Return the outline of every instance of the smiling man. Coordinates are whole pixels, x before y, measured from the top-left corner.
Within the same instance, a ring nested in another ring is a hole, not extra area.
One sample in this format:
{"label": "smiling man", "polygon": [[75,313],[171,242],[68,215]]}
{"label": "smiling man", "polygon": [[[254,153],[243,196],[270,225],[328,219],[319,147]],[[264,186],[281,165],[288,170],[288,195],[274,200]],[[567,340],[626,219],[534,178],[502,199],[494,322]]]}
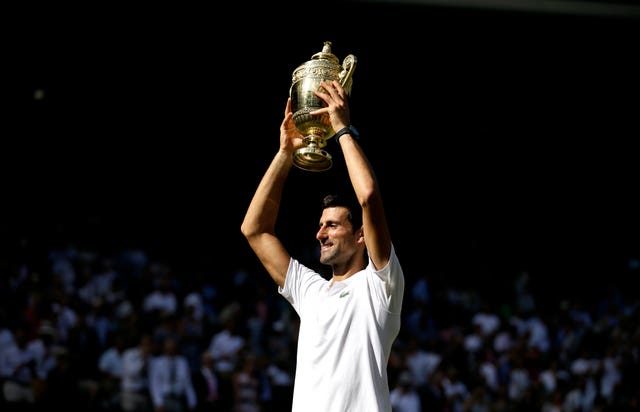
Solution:
{"label": "smiling man", "polygon": [[334,411],[391,412],[387,365],[392,345],[399,332],[404,288],[404,276],[392,243],[377,179],[369,162],[357,140],[359,134],[350,123],[350,114],[345,92],[339,82],[322,82],[322,89],[314,92],[325,103],[325,107],[312,111],[310,115],[328,115],[333,129],[338,131],[334,139],[342,150],[353,192],[346,196],[330,195],[323,198],[322,211],[316,236],[321,245],[320,262],[331,267],[332,276],[329,281],[290,255],[274,232],[286,179],[293,165],[292,154],[303,145],[302,136],[292,121],[291,98],[287,101],[284,119],[280,128],[280,147],[258,186],[244,218],[241,229],[249,244],[278,287],[278,292],[293,306],[300,318],[292,412]]}

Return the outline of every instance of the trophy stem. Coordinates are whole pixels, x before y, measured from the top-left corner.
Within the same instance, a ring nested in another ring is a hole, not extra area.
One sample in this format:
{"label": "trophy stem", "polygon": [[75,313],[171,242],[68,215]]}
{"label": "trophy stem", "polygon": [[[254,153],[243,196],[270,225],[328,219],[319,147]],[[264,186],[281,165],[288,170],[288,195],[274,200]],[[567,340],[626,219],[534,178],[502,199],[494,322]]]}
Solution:
{"label": "trophy stem", "polygon": [[302,138],[303,139],[303,143],[308,146],[312,146],[318,148],[322,148],[326,146],[326,138],[322,136],[317,134],[312,133]]}
{"label": "trophy stem", "polygon": [[325,171],[332,167],[332,156],[326,151],[322,149],[326,144],[325,140],[322,137],[315,135],[304,136],[305,147],[298,149],[293,156],[293,162],[295,166],[303,170],[316,172]]}

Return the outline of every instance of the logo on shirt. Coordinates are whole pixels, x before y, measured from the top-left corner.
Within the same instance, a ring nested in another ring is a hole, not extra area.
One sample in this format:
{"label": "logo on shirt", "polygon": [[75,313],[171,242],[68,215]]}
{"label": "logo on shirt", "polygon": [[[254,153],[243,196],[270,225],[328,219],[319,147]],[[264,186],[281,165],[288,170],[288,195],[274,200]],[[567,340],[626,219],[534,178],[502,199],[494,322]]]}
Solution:
{"label": "logo on shirt", "polygon": [[349,294],[349,291],[344,291],[346,292],[342,292],[339,296],[339,298],[343,298]]}

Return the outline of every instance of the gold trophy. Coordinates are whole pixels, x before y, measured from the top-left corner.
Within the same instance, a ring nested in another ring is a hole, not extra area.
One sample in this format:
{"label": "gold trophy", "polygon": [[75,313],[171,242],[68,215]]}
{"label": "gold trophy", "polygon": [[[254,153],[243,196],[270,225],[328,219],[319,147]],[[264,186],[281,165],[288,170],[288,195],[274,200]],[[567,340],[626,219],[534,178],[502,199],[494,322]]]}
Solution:
{"label": "gold trophy", "polygon": [[325,80],[337,80],[349,96],[351,92],[352,75],[356,65],[356,58],[351,54],[344,58],[342,65],[339,64],[339,60],[331,51],[331,42],[325,41],[322,51],[313,55],[310,60],[299,66],[293,72],[290,94],[292,101],[293,120],[296,126],[303,136],[303,142],[305,146],[297,150],[293,155],[293,162],[298,168],[309,171],[326,171],[332,167],[332,157],[324,148],[328,141],[335,133],[331,125],[328,115],[310,115],[311,111],[324,107],[324,102],[314,94],[312,90],[320,90],[321,82]]}

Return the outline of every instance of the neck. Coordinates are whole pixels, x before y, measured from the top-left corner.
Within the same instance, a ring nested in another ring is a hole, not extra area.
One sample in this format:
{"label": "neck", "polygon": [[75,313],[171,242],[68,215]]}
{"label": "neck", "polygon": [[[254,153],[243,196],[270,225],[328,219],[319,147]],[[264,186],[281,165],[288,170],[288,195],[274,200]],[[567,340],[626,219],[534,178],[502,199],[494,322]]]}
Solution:
{"label": "neck", "polygon": [[365,266],[360,266],[358,267],[352,267],[347,269],[343,271],[336,267],[333,268],[332,283],[342,281],[349,278],[350,277],[359,272],[365,268]]}

